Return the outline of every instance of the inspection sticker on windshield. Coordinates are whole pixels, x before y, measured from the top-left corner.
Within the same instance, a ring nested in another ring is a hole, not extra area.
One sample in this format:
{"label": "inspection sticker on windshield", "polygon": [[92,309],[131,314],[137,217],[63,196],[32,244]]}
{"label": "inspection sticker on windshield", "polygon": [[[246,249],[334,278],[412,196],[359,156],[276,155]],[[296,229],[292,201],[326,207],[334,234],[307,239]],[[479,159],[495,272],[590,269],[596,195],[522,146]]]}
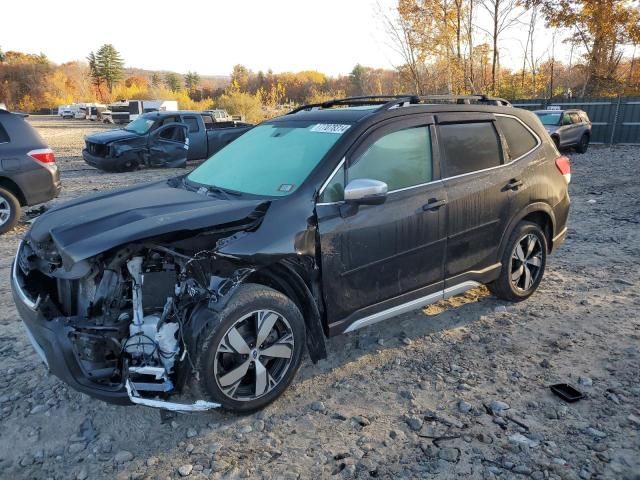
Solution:
{"label": "inspection sticker on windshield", "polygon": [[342,134],[351,126],[346,124],[315,124],[310,130],[311,132],[322,133],[338,134]]}

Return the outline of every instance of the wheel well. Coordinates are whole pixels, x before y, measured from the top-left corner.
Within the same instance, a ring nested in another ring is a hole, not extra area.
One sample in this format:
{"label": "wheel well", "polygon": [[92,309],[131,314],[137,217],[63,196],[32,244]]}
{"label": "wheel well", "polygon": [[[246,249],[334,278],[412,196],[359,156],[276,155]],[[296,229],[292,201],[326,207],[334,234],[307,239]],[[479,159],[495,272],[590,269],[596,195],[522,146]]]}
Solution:
{"label": "wheel well", "polygon": [[553,234],[553,225],[552,220],[548,213],[541,211],[536,211],[528,214],[521,220],[531,222],[537,224],[541,228],[544,233],[547,240],[548,250],[551,251],[553,246],[552,244]]}
{"label": "wheel well", "polygon": [[292,267],[277,263],[253,272],[244,282],[251,283],[257,283],[277,290],[292,300],[302,313],[307,329],[307,347],[311,358],[314,363],[327,356],[325,342],[326,330],[322,321],[316,301],[309,287],[298,273]]}
{"label": "wheel well", "polygon": [[23,193],[19,187],[15,182],[8,178],[4,177],[0,177],[0,187],[4,188],[14,194],[22,206],[26,205],[26,199]]}

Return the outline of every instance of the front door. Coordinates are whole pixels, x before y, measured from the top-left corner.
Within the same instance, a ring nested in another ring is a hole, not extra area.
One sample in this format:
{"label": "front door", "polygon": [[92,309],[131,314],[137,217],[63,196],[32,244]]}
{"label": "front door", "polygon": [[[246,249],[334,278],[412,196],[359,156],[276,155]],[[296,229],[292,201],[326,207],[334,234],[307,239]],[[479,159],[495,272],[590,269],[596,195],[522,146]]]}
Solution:
{"label": "front door", "polygon": [[[318,219],[324,296],[330,330],[337,333],[345,329],[356,320],[372,313],[442,290],[443,268],[445,248],[445,220],[446,201],[444,188],[439,179],[439,167],[432,154],[431,141],[432,134],[431,117],[419,115],[378,127],[368,133],[364,140],[345,160],[321,192],[316,209]],[[353,205],[343,201],[344,186],[350,181],[364,178],[385,182],[389,188],[386,201],[379,205]]]}
{"label": "front door", "polygon": [[162,126],[153,131],[149,137],[148,157],[147,162],[149,166],[159,167],[163,166],[170,167],[185,167],[186,163],[189,145],[187,129],[187,125],[180,123],[171,123]]}

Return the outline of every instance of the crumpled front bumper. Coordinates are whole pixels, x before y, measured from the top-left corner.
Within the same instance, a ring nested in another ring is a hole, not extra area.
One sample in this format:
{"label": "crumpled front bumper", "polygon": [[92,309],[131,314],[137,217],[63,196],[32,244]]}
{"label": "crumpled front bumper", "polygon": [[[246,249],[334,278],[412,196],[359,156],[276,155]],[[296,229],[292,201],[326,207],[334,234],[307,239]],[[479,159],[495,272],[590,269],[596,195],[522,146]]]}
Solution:
{"label": "crumpled front bumper", "polygon": [[112,170],[117,164],[118,160],[111,157],[103,157],[91,154],[86,148],[82,150],[82,156],[85,162],[89,165],[95,168],[102,170]]}
{"label": "crumpled front bumper", "polygon": [[76,390],[106,402],[124,405],[132,404],[124,384],[114,387],[102,386],[90,380],[83,370],[78,360],[69,337],[72,330],[65,322],[63,318],[46,319],[40,310],[39,301],[30,298],[22,285],[22,276],[15,258],[11,273],[11,285],[15,304],[28,336],[37,352],[51,373]]}
{"label": "crumpled front bumper", "polygon": [[64,318],[47,319],[41,312],[39,299],[33,300],[24,289],[22,276],[18,263],[17,254],[11,270],[11,285],[14,300],[28,337],[36,351],[49,371],[76,390],[103,401],[110,403],[122,405],[140,405],[182,413],[201,412],[220,407],[220,404],[202,400],[198,400],[191,404],[177,403],[159,399],[146,398],[139,395],[133,383],[127,379],[121,384],[113,387],[98,384],[92,381],[82,368],[70,339],[73,328],[67,325]]}

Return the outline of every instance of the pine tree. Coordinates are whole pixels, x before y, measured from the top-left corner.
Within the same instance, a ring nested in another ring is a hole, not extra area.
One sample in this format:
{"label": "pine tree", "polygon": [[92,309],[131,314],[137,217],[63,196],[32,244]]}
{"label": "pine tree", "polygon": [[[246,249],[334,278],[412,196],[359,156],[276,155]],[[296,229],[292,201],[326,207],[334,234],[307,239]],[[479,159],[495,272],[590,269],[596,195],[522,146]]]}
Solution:
{"label": "pine tree", "polygon": [[151,77],[151,84],[153,87],[157,87],[161,85],[161,78],[159,74],[154,72]]}
{"label": "pine tree", "polygon": [[193,72],[189,71],[184,78],[186,88],[190,93],[196,90],[199,86],[201,80],[200,76],[197,72]]}
{"label": "pine tree", "polygon": [[105,44],[98,50],[94,57],[95,69],[99,78],[105,82],[110,93],[114,85],[122,79],[123,75],[123,68],[124,62],[121,58],[119,53],[112,44]]}
{"label": "pine tree", "polygon": [[181,83],[178,77],[175,73],[171,72],[165,74],[165,76],[164,80],[165,84],[171,91],[176,92],[180,91],[181,89]]}

